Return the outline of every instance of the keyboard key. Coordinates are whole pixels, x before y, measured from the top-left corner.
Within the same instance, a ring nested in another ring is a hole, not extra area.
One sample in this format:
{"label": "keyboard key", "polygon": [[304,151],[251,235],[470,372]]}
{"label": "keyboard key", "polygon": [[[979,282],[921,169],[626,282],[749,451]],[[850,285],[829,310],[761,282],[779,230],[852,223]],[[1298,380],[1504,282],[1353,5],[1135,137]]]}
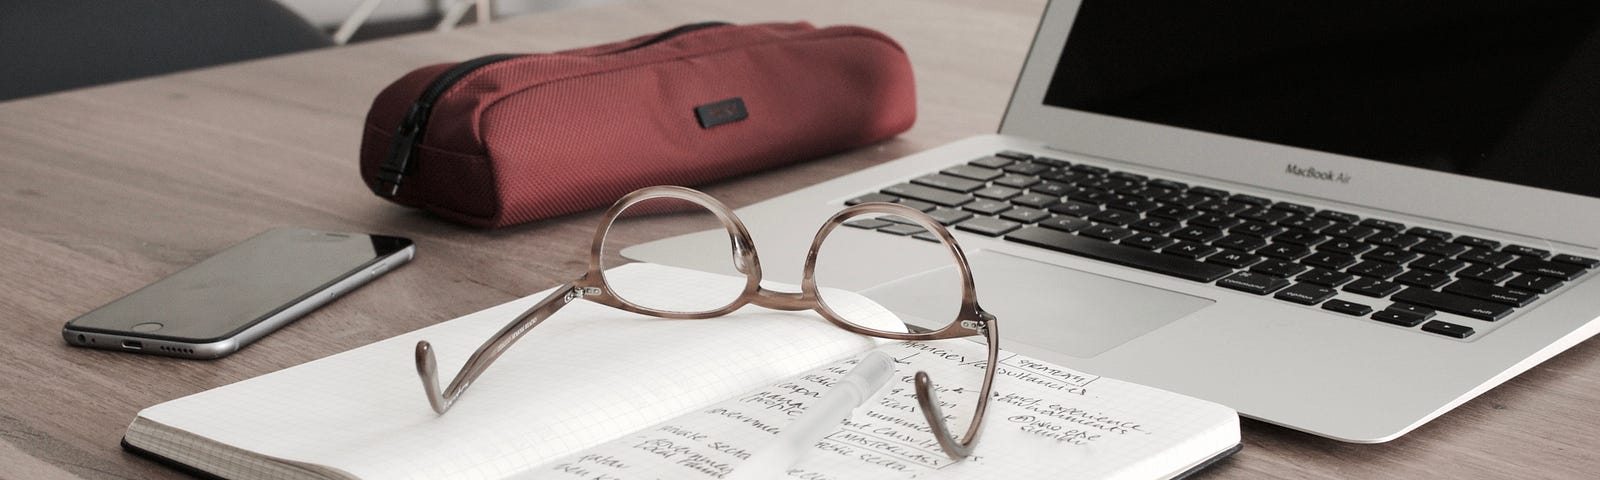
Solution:
{"label": "keyboard key", "polygon": [[923,201],[946,207],[958,206],[973,200],[971,196],[925,186],[906,183],[883,188],[882,193]]}
{"label": "keyboard key", "polygon": [[1218,286],[1246,292],[1258,295],[1265,295],[1286,287],[1290,282],[1283,278],[1255,272],[1248,271],[1235,273],[1217,282]]}
{"label": "keyboard key", "polygon": [[1362,295],[1379,298],[1390,295],[1402,289],[1400,285],[1382,280],[1367,278],[1358,278],[1345,286],[1342,290]]}
{"label": "keyboard key", "polygon": [[1205,213],[1180,206],[1164,206],[1146,213],[1148,217],[1161,218],[1181,222],[1204,214]]}
{"label": "keyboard key", "polygon": [[1138,214],[1117,210],[1104,210],[1086,217],[1089,219],[1097,222],[1111,224],[1120,226],[1129,224],[1140,219]]}
{"label": "keyboard key", "polygon": [[1405,327],[1413,327],[1424,321],[1423,319],[1400,311],[1385,310],[1374,313],[1371,317],[1372,319]]}
{"label": "keyboard key", "polygon": [[1564,282],[1559,279],[1526,273],[1505,282],[1504,286],[1511,288],[1543,294],[1549,293],[1559,288]]}
{"label": "keyboard key", "polygon": [[1323,309],[1354,316],[1364,316],[1372,312],[1372,308],[1366,305],[1337,299],[1333,299],[1328,301],[1322,305]]}
{"label": "keyboard key", "polygon": [[1472,236],[1462,235],[1455,238],[1452,242],[1475,247],[1492,250],[1500,248],[1500,242],[1495,241]]}
{"label": "keyboard key", "polygon": [[1122,192],[1127,195],[1153,201],[1159,198],[1173,194],[1172,190],[1164,188],[1147,185],[1143,185],[1136,188]]}
{"label": "keyboard key", "polygon": [[1431,319],[1436,316],[1437,312],[1433,309],[1425,307],[1403,303],[1396,303],[1389,306],[1386,310],[1404,312],[1418,317],[1423,320]]}
{"label": "keyboard key", "polygon": [[1148,176],[1122,171],[1116,171],[1108,174],[1109,177],[1133,181],[1142,183],[1148,180]]}
{"label": "keyboard key", "polygon": [[1315,208],[1309,206],[1287,202],[1279,202],[1272,205],[1273,209],[1281,210],[1303,215],[1310,215],[1315,212]]}
{"label": "keyboard key", "polygon": [[1054,213],[1082,217],[1097,213],[1101,210],[1099,206],[1083,202],[1069,201],[1059,203],[1050,206],[1048,210]]}
{"label": "keyboard key", "polygon": [[1013,174],[1008,174],[994,180],[993,181],[994,184],[1016,188],[1028,188],[1041,182],[1040,179],[1032,176]]}
{"label": "keyboard key", "polygon": [[1062,183],[1051,181],[1041,181],[1027,187],[1029,192],[1060,197],[1065,196],[1073,190],[1072,186]]}
{"label": "keyboard key", "polygon": [[1369,243],[1385,246],[1397,249],[1405,249],[1422,242],[1424,239],[1423,237],[1401,233],[1383,233],[1364,239]]}
{"label": "keyboard key", "polygon": [[893,225],[895,223],[880,219],[873,218],[871,219],[864,219],[847,222],[844,225],[856,228],[872,230],[887,226]]}
{"label": "keyboard key", "polygon": [[1586,271],[1585,267],[1569,263],[1560,263],[1526,257],[1521,257],[1504,267],[1519,272],[1530,273],[1567,280],[1575,279]]}
{"label": "keyboard key", "polygon": [[1031,162],[1017,162],[1003,168],[1002,170],[1010,173],[1028,176],[1036,176],[1048,170],[1052,167],[1044,164]]}
{"label": "keyboard key", "polygon": [[1188,221],[1188,225],[1207,227],[1217,229],[1225,229],[1243,223],[1243,221],[1220,213],[1207,213]]}
{"label": "keyboard key", "polygon": [[1124,229],[1116,226],[1100,224],[1095,224],[1079,231],[1080,235],[1107,241],[1114,241],[1135,234],[1130,230]]}
{"label": "keyboard key", "polygon": [[1371,227],[1392,232],[1401,232],[1406,228],[1404,224],[1390,221],[1371,218],[1367,218],[1358,223],[1361,225]]}
{"label": "keyboard key", "polygon": [[1167,205],[1189,208],[1193,208],[1201,204],[1211,201],[1211,197],[1187,192],[1181,192],[1156,199],[1157,201]]}
{"label": "keyboard key", "polygon": [[971,192],[977,197],[995,200],[1006,200],[1022,193],[1022,189],[1002,186],[992,186]]}
{"label": "keyboard key", "polygon": [[1310,255],[1311,251],[1308,247],[1293,244],[1278,242],[1258,250],[1255,253],[1269,257],[1287,260],[1294,260]]}
{"label": "keyboard key", "polygon": [[1542,259],[1551,255],[1551,251],[1540,249],[1518,245],[1508,245],[1501,249],[1502,251],[1516,255]]}
{"label": "keyboard key", "polygon": [[1411,247],[1411,251],[1444,257],[1450,257],[1464,252],[1469,248],[1464,245],[1437,240],[1423,242]]}
{"label": "keyboard key", "polygon": [[1136,197],[1128,196],[1119,198],[1106,202],[1105,207],[1109,209],[1115,209],[1135,213],[1143,213],[1157,208],[1161,205],[1156,202]]}
{"label": "keyboard key", "polygon": [[956,225],[957,229],[989,236],[998,236],[1016,229],[1022,225],[1015,222],[987,217],[977,217]]}
{"label": "keyboard key", "polygon": [[1396,264],[1381,262],[1373,260],[1366,260],[1349,267],[1345,271],[1352,274],[1379,279],[1387,279],[1399,274],[1404,271],[1404,268]]}
{"label": "keyboard key", "polygon": [[1247,221],[1229,229],[1231,233],[1242,234],[1262,238],[1266,238],[1283,232],[1287,230],[1286,228],[1254,221]]}
{"label": "keyboard key", "polygon": [[1423,256],[1423,257],[1409,264],[1409,268],[1428,270],[1448,274],[1464,268],[1470,264],[1459,260],[1430,256]]}
{"label": "keyboard key", "polygon": [[1186,190],[1189,186],[1187,184],[1180,182],[1163,179],[1156,179],[1148,182],[1150,185],[1170,189],[1176,191]]}
{"label": "keyboard key", "polygon": [[1310,247],[1322,243],[1331,237],[1315,233],[1298,230],[1292,230],[1278,235],[1272,239],[1276,242],[1286,243]]}
{"label": "keyboard key", "polygon": [[941,208],[926,214],[943,225],[950,225],[973,217],[972,213],[957,209],[947,209]]}
{"label": "keyboard key", "polygon": [[1581,266],[1587,269],[1595,268],[1598,265],[1600,265],[1600,260],[1567,254],[1555,255],[1551,260],[1557,262]]}
{"label": "keyboard key", "polygon": [[1216,198],[1225,198],[1231,195],[1229,192],[1223,190],[1201,186],[1194,186],[1189,189],[1188,192],[1198,195]]}
{"label": "keyboard key", "polygon": [[918,200],[908,199],[901,198],[897,203],[923,212],[927,212],[935,210],[938,206],[931,203]]}
{"label": "keyboard key", "polygon": [[1125,238],[1119,243],[1129,246],[1146,250],[1155,250],[1163,248],[1177,242],[1176,240],[1157,235],[1145,233],[1139,233]]}
{"label": "keyboard key", "polygon": [[1518,307],[1525,306],[1537,299],[1537,295],[1529,292],[1498,286],[1474,280],[1463,279],[1446,286],[1441,291]]}
{"label": "keyboard key", "polygon": [[1213,212],[1225,215],[1232,215],[1252,208],[1251,204],[1222,199],[1218,199],[1203,203],[1194,207],[1201,210]]}
{"label": "keyboard key", "polygon": [[1360,217],[1356,215],[1332,210],[1323,210],[1315,213],[1315,217],[1327,219],[1342,223],[1353,223],[1358,221]]}
{"label": "keyboard key", "polygon": [[1014,162],[1014,159],[1008,158],[1002,156],[994,155],[977,159],[969,162],[970,165],[984,168],[997,169],[1004,167]]}
{"label": "keyboard key", "polygon": [[1220,231],[1203,227],[1192,226],[1185,227],[1171,234],[1174,238],[1196,242],[1208,242],[1224,236]]}
{"label": "keyboard key", "polygon": [[1051,214],[1045,211],[1026,207],[1019,207],[1008,211],[1000,215],[1001,218],[1022,223],[1033,223],[1051,217]]}
{"label": "keyboard key", "polygon": [[1025,206],[1033,208],[1046,208],[1059,202],[1058,197],[1033,193],[1027,193],[1009,199],[1013,204]]}
{"label": "keyboard key", "polygon": [[1257,237],[1245,235],[1229,235],[1211,243],[1215,246],[1223,248],[1244,251],[1252,251],[1267,245],[1268,241]]}
{"label": "keyboard key", "polygon": [[878,232],[882,232],[900,236],[914,235],[926,232],[926,229],[916,225],[898,224],[897,224],[877,229]]}
{"label": "keyboard key", "polygon": [[1309,267],[1290,262],[1271,259],[1266,259],[1249,268],[1251,271],[1279,277],[1291,277],[1309,269]]}
{"label": "keyboard key", "polygon": [[986,182],[957,177],[943,174],[930,174],[913,179],[911,183],[962,193],[966,193],[974,191],[984,187]]}
{"label": "keyboard key", "polygon": [[944,174],[964,178],[981,181],[986,181],[993,180],[1002,176],[1003,172],[999,170],[965,164],[949,167],[940,172]]}
{"label": "keyboard key", "polygon": [[1352,274],[1319,268],[1315,268],[1295,278],[1301,282],[1309,283],[1331,287],[1336,287],[1354,280],[1356,277]]}
{"label": "keyboard key", "polygon": [[1004,238],[1011,241],[1091,258],[1117,264],[1200,282],[1212,282],[1232,272],[1229,268],[1143,250],[1137,248],[1107,243],[1047,228],[1029,227],[1014,232]]}
{"label": "keyboard key", "polygon": [[1361,258],[1371,260],[1395,264],[1403,264],[1420,257],[1420,254],[1386,247],[1380,247],[1361,255]]}
{"label": "keyboard key", "polygon": [[897,201],[898,197],[893,196],[880,193],[871,193],[845,201],[846,206],[854,206],[862,203],[877,202],[891,203]]}
{"label": "keyboard key", "polygon": [[1402,302],[1487,321],[1494,321],[1504,317],[1512,311],[1512,306],[1467,297],[1455,294],[1438,292],[1413,287],[1404,290],[1394,295],[1391,299],[1397,302]]}
{"label": "keyboard key", "polygon": [[1320,233],[1335,237],[1353,240],[1359,240],[1378,233],[1378,229],[1375,228],[1346,223],[1348,224],[1340,224],[1321,231]]}
{"label": "keyboard key", "polygon": [[1247,267],[1261,261],[1262,257],[1257,256],[1237,251],[1228,250],[1224,250],[1207,258],[1206,261],[1212,263],[1232,268],[1242,268]]}
{"label": "keyboard key", "polygon": [[1163,253],[1193,260],[1197,260],[1220,250],[1210,246],[1192,242],[1179,242],[1163,249]]}
{"label": "keyboard key", "polygon": [[1478,264],[1493,266],[1500,266],[1514,260],[1516,256],[1512,254],[1489,249],[1481,247],[1473,247],[1466,252],[1459,255],[1457,259]]}
{"label": "keyboard key", "polygon": [[1092,222],[1080,218],[1065,216],[1056,216],[1039,222],[1038,225],[1066,232],[1074,232],[1091,226]]}
{"label": "keyboard key", "polygon": [[1040,174],[1040,178],[1047,180],[1060,182],[1069,184],[1073,184],[1087,180],[1094,177],[1086,173],[1070,170],[1063,169],[1061,170],[1053,170]]}
{"label": "keyboard key", "polygon": [[1292,212],[1267,208],[1256,208],[1234,215],[1239,218],[1265,223],[1275,223],[1293,216]]}
{"label": "keyboard key", "polygon": [[1101,176],[1109,172],[1109,169],[1092,165],[1082,164],[1078,164],[1070,167],[1072,170],[1092,175]]}
{"label": "keyboard key", "polygon": [[1269,199],[1240,193],[1232,195],[1229,199],[1233,201],[1245,203],[1256,206],[1270,206],[1273,202]]}
{"label": "keyboard key", "polygon": [[963,209],[980,214],[987,215],[995,215],[1013,208],[1010,203],[1003,201],[980,198],[962,206]]}
{"label": "keyboard key", "polygon": [[1069,167],[1073,164],[1065,160],[1051,157],[1035,156],[1032,160],[1033,162],[1048,165],[1057,168],[1062,168]]}
{"label": "keyboard key", "polygon": [[1132,229],[1145,232],[1161,234],[1167,234],[1182,227],[1178,222],[1160,218],[1146,218],[1128,225]]}
{"label": "keyboard key", "polygon": [[1412,269],[1394,278],[1395,282],[1432,289],[1442,286],[1450,281],[1450,277],[1443,273],[1427,270],[1422,270]]}
{"label": "keyboard key", "polygon": [[1405,233],[1416,236],[1430,238],[1437,240],[1449,240],[1453,235],[1447,232],[1421,227],[1413,227],[1405,231]]}
{"label": "keyboard key", "polygon": [[1334,296],[1337,291],[1323,286],[1310,283],[1299,283],[1275,293],[1274,298],[1304,305],[1315,305]]}
{"label": "keyboard key", "polygon": [[1033,156],[1023,152],[1012,150],[1006,150],[996,153],[996,156],[1004,157],[1016,160],[1028,160],[1034,157]]}
{"label": "keyboard key", "polygon": [[1334,270],[1339,270],[1357,263],[1357,259],[1352,256],[1334,252],[1316,252],[1300,260],[1303,264]]}
{"label": "keyboard key", "polygon": [[1340,253],[1348,255],[1358,255],[1375,247],[1371,245],[1348,239],[1334,239],[1317,246],[1317,250]]}
{"label": "keyboard key", "polygon": [[1471,279],[1489,283],[1498,283],[1512,278],[1515,274],[1509,270],[1483,265],[1471,265],[1455,274],[1459,278]]}
{"label": "keyboard key", "polygon": [[1474,334],[1474,330],[1469,327],[1436,320],[1423,325],[1422,330],[1429,332],[1447,336],[1453,338],[1466,338]]}
{"label": "keyboard key", "polygon": [[1335,224],[1333,220],[1304,216],[1295,216],[1279,222],[1280,226],[1312,232],[1318,232]]}

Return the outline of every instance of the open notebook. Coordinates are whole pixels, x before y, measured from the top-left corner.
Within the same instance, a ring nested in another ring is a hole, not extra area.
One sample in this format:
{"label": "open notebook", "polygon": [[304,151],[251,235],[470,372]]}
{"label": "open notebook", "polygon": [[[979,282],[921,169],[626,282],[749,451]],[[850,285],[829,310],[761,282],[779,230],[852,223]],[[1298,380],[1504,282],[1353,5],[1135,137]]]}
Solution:
{"label": "open notebook", "polygon": [[[898,360],[896,379],[789,472],[792,478],[1172,478],[1233,452],[1240,439],[1237,414],[1226,407],[1164,391],[1081,373],[1006,352],[976,457],[955,463],[917,439],[925,435],[909,386],[896,384],[918,370],[927,370],[936,382],[973,377],[971,359],[982,359],[985,348],[963,339],[916,345],[878,341],[839,330],[811,312],[778,312],[751,306],[723,318],[683,321],[641,316],[582,301],[569,305],[503,355],[444,416],[429,409],[412,363],[414,343],[423,338],[435,344],[441,372],[454,372],[483,340],[548,291],[329,357],[150,407],[140,412],[124,435],[125,448],[223,478],[720,479],[803,410],[808,392],[824,391],[856,355],[877,347]],[[608,273],[663,285],[696,285],[743,280],[651,264],[631,264]],[[881,328],[902,328],[894,315],[859,296],[848,308],[871,312]],[[946,413],[970,411],[971,405],[951,405]]]}

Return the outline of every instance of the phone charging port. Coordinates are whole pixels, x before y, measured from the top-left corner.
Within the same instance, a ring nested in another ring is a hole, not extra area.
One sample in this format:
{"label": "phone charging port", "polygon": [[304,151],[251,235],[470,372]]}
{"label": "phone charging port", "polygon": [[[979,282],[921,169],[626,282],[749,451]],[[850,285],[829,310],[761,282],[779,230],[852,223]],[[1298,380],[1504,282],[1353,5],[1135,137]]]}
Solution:
{"label": "phone charging port", "polygon": [[142,341],[127,340],[123,340],[121,344],[124,349],[135,350],[142,350]]}

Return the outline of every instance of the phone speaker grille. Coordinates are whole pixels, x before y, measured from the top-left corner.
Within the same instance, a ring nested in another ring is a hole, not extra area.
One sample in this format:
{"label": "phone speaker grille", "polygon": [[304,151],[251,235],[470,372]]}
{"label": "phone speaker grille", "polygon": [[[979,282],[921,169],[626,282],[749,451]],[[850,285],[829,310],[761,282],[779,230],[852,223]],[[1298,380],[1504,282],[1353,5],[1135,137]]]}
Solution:
{"label": "phone speaker grille", "polygon": [[160,346],[159,349],[163,351],[171,352],[176,353],[193,354],[193,350],[188,348],[184,348],[165,346]]}

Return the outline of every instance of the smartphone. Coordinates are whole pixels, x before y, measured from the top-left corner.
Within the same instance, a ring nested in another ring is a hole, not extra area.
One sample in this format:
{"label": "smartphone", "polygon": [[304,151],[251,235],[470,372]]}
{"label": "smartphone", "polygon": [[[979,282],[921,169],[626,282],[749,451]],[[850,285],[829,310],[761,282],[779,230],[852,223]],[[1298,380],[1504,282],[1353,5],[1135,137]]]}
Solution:
{"label": "smartphone", "polygon": [[411,240],[392,236],[328,232],[296,228],[276,228],[265,232],[66,323],[61,333],[69,345],[185,358],[210,359],[225,356],[412,259],[416,250]]}

